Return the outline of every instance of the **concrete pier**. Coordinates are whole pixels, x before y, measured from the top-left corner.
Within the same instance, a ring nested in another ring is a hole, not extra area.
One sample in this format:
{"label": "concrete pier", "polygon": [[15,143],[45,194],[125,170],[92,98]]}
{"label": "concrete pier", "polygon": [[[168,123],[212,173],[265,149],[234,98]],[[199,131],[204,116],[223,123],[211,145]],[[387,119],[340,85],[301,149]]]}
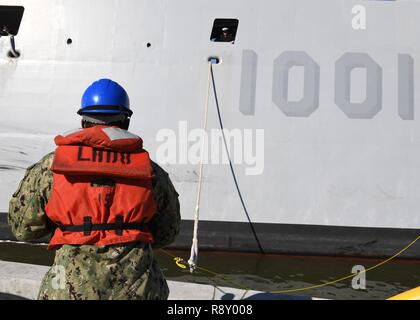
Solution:
{"label": "concrete pier", "polygon": [[[315,298],[300,296],[282,295],[256,291],[246,291],[239,289],[183,282],[173,281],[168,281],[170,292],[169,300],[236,300],[240,299],[259,300],[310,300]],[[48,271],[49,267],[36,265],[18,263],[12,262],[0,261],[0,300],[9,299],[36,299],[43,276]]]}

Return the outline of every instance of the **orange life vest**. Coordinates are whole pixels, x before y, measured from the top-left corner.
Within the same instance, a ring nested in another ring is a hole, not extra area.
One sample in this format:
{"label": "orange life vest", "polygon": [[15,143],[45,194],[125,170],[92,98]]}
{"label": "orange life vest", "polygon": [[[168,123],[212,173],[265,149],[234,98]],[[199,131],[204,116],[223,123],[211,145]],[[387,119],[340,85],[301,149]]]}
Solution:
{"label": "orange life vest", "polygon": [[147,230],[147,224],[156,212],[156,205],[152,193],[152,169],[149,155],[142,147],[142,138],[116,127],[102,126],[95,126],[87,129],[83,129],[65,136],[60,135],[55,138],[56,148],[51,169],[53,173],[53,183],[52,192],[46,208],[46,212],[50,220],[57,226],[49,244],[49,249],[53,249],[64,244],[85,245],[107,245],[137,241],[144,242],[153,242],[152,234]]}

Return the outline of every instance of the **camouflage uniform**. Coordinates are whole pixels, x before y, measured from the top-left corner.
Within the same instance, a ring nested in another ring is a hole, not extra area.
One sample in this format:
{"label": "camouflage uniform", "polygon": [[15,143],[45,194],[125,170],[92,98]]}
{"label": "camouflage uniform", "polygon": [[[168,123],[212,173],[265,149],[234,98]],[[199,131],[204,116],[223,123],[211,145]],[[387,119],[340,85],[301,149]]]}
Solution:
{"label": "camouflage uniform", "polygon": [[[153,195],[157,205],[157,212],[149,226],[155,241],[153,245],[142,243],[135,243],[106,246],[83,245],[79,246],[71,245],[65,245],[56,251],[54,263],[43,279],[39,293],[38,299],[167,299],[169,291],[166,281],[153,254],[152,247],[156,248],[165,246],[173,242],[179,231],[180,217],[178,195],[165,171],[152,161],[153,173]],[[8,221],[12,231],[18,240],[25,241],[33,241],[50,233],[54,227],[48,218],[44,209],[51,194],[53,178],[50,168],[53,160],[53,153],[49,153],[37,163],[27,169],[26,173],[17,190],[12,197],[9,208]]]}

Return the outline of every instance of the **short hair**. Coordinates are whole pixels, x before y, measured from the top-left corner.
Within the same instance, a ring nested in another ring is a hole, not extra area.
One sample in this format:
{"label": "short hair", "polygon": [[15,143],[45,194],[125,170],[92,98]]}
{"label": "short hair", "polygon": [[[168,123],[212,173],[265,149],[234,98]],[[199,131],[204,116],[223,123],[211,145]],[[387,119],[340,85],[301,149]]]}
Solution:
{"label": "short hair", "polygon": [[99,125],[116,126],[126,130],[129,128],[130,118],[127,114],[121,113],[117,114],[93,114],[85,115],[87,114],[82,115],[82,128],[88,128]]}

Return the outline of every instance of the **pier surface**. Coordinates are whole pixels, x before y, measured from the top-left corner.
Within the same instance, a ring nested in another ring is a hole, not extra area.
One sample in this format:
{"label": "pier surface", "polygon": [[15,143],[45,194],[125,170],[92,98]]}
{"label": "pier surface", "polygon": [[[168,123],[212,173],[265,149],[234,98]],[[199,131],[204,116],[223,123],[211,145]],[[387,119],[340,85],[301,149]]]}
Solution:
{"label": "pier surface", "polygon": [[[169,300],[236,300],[240,299],[251,300],[310,300],[315,298],[301,296],[283,295],[269,293],[257,291],[247,291],[239,289],[183,282],[175,281],[168,281],[170,292]],[[41,282],[44,275],[50,267],[37,265],[0,261],[0,300],[11,299],[36,299]]]}

